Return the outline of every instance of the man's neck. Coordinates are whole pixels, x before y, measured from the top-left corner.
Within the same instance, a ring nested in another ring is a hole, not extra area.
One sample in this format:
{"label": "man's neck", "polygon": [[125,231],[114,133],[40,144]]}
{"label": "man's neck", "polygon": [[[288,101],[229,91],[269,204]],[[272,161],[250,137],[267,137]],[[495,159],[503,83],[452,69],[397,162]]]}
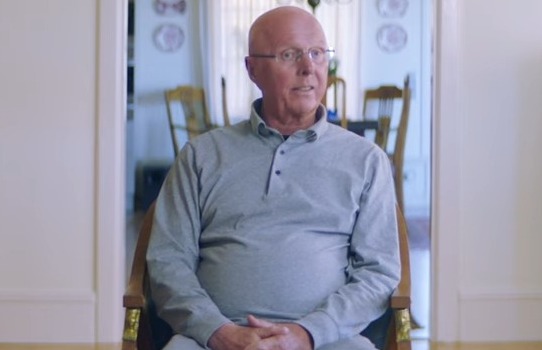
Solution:
{"label": "man's neck", "polygon": [[305,130],[312,126],[316,121],[316,111],[312,113],[304,115],[289,115],[285,116],[281,115],[276,115],[269,113],[263,108],[259,114],[268,126],[279,131],[283,135],[291,135],[299,130]]}

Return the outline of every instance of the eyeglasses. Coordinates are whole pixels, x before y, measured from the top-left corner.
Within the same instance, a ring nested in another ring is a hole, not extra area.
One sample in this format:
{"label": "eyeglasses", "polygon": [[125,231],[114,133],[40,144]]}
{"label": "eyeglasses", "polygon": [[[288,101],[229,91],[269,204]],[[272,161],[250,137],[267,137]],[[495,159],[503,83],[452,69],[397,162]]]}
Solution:
{"label": "eyeglasses", "polygon": [[283,51],[277,55],[251,54],[247,57],[262,58],[274,58],[278,63],[293,64],[299,61],[306,52],[310,60],[316,64],[321,64],[329,61],[332,56],[334,55],[335,51],[334,49],[326,49],[316,47],[305,50],[297,48],[290,48]]}

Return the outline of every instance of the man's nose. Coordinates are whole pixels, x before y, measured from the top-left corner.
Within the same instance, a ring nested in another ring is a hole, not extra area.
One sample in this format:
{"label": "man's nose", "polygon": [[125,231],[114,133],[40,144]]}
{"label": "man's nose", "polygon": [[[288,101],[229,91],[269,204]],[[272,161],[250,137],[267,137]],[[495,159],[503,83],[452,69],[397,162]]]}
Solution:
{"label": "man's nose", "polygon": [[303,52],[298,58],[296,63],[301,70],[303,74],[309,74],[313,72],[314,70],[315,64],[311,57],[310,57],[308,53]]}

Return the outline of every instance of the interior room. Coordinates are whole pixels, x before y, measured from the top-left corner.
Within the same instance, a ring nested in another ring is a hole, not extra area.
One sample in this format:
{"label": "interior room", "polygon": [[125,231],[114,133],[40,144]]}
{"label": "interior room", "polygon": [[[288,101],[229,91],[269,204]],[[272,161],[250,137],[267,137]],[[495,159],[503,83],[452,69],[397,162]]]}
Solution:
{"label": "interior room", "polygon": [[[144,169],[167,167],[174,157],[164,100],[164,90],[180,84],[203,85],[211,96],[210,113],[217,124],[222,124],[221,72],[211,71],[195,53],[214,47],[203,31],[202,12],[220,18],[224,14],[203,1],[83,0],[76,2],[31,0],[24,2],[0,2],[0,75],[2,79],[0,105],[0,210],[1,231],[0,240],[0,349],[120,349],[124,325],[123,295],[125,291],[138,215],[155,193],[154,183],[141,187]],[[542,5],[538,0],[497,1],[479,0],[330,1],[324,0],[313,12],[324,21],[332,21],[338,12],[352,6],[359,10],[355,35],[357,46],[338,42],[333,45],[358,50],[346,57],[339,54],[338,76],[345,75],[349,90],[347,110],[352,120],[362,120],[362,91],[383,84],[401,85],[408,75],[412,94],[404,170],[404,211],[411,231],[412,317],[420,327],[412,331],[413,349],[454,350],[542,349],[542,314],[541,235],[542,160],[535,153],[541,148],[542,110],[542,32],[538,30]],[[226,75],[228,111],[232,124],[243,118],[242,103],[235,102],[236,80]],[[175,73],[158,70],[164,67],[180,67]],[[299,0],[290,0],[291,4],[305,5]]]}

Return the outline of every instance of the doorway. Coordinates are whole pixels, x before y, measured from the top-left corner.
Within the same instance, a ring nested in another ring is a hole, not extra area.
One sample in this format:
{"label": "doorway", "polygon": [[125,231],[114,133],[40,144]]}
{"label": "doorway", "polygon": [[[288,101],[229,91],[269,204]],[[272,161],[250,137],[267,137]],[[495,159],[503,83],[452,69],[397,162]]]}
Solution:
{"label": "doorway", "polygon": [[[429,46],[422,48],[430,53],[418,65],[426,65],[426,71],[415,72],[411,69],[406,69],[406,73],[413,74],[414,96],[417,102],[415,114],[424,116],[415,120],[409,127],[409,133],[419,135],[419,142],[410,143],[410,157],[407,161],[405,176],[406,208],[405,213],[409,227],[411,239],[413,317],[421,327],[413,332],[413,337],[424,339],[429,337],[430,291],[430,186],[430,155],[431,101],[425,97],[431,96],[431,67],[432,63],[431,41],[433,11],[432,6],[433,2],[411,1],[409,11],[417,13],[420,17],[419,39]],[[367,56],[362,57],[362,62],[371,63],[370,67],[381,65],[393,65],[393,54],[378,52],[377,30],[390,23],[401,23],[401,19],[384,17],[378,14],[378,1],[365,1],[367,17],[364,23],[368,26],[373,25],[364,40],[375,48],[365,48],[364,52],[377,52],[373,57]],[[130,134],[134,119],[127,124],[127,188],[136,188],[136,160],[133,155],[129,155],[130,149],[134,151],[134,138]],[[394,80],[402,81],[404,69],[389,79],[382,79],[374,69],[368,69],[364,74],[364,86],[368,87]],[[127,192],[127,202],[133,206],[127,208],[127,224],[133,226],[128,233],[133,241],[134,231],[141,213],[134,204],[134,192]],[[156,103],[161,96],[152,93],[145,96],[151,103]],[[135,7],[145,2],[137,0],[131,0],[130,4]],[[154,11],[145,3],[145,9],[138,9],[140,17],[142,11]],[[164,134],[163,139],[169,142],[168,136]],[[410,34],[409,39],[413,42],[414,35]],[[151,38],[148,36],[141,39],[147,41]],[[137,67],[132,71],[137,76]],[[127,244],[127,252],[132,251]],[[133,89],[137,94],[137,85]],[[132,42],[137,45],[137,39]]]}

